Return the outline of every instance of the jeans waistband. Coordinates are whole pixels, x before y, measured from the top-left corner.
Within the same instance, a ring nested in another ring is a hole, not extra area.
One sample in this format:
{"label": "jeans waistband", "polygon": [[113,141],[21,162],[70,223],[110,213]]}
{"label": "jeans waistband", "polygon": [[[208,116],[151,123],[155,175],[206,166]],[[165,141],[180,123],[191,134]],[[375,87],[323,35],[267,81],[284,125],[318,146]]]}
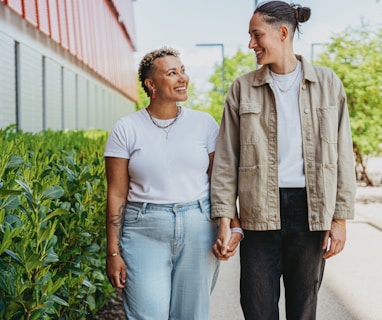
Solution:
{"label": "jeans waistband", "polygon": [[128,201],[127,204],[130,205],[140,208],[144,211],[148,210],[173,211],[181,209],[189,209],[197,207],[200,207],[201,211],[204,212],[207,205],[208,206],[210,202],[209,196],[204,198],[200,199],[194,201],[182,203],[158,204],[145,202],[146,203],[138,202],[132,202]]}
{"label": "jeans waistband", "polygon": [[290,187],[292,188],[286,187],[288,188],[282,187],[284,188],[279,188],[280,193],[281,192],[282,192],[286,191],[284,192],[293,191],[291,192],[296,191],[302,191],[306,190],[306,187]]}

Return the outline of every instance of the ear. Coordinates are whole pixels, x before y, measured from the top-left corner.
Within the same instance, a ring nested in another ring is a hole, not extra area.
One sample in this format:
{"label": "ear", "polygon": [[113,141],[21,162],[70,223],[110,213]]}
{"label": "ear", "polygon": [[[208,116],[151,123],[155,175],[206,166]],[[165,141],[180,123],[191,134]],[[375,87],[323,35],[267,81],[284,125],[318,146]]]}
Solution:
{"label": "ear", "polygon": [[145,79],[144,83],[147,88],[151,91],[153,91],[155,88],[155,86],[152,80],[153,79],[146,78],[148,79]]}
{"label": "ear", "polygon": [[285,25],[281,25],[279,29],[280,39],[283,41],[288,38],[289,34],[289,30],[287,26]]}

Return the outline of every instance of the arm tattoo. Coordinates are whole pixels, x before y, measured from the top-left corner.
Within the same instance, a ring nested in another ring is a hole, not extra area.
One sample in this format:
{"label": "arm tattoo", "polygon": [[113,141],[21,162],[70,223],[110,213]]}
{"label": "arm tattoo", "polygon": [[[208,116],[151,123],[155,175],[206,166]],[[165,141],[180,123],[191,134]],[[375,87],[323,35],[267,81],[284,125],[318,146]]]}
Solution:
{"label": "arm tattoo", "polygon": [[124,208],[126,206],[122,205],[121,205],[118,211],[118,214],[112,215],[110,222],[111,225],[114,226],[114,231],[116,236],[117,236],[119,240],[122,232],[122,227]]}

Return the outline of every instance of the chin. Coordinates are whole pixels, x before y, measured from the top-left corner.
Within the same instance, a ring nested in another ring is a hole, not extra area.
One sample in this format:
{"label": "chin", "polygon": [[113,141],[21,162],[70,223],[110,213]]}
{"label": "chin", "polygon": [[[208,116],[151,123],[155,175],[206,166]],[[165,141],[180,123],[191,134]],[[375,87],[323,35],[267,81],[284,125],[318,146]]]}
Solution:
{"label": "chin", "polygon": [[263,58],[256,58],[256,61],[258,65],[261,65],[266,64],[265,59]]}

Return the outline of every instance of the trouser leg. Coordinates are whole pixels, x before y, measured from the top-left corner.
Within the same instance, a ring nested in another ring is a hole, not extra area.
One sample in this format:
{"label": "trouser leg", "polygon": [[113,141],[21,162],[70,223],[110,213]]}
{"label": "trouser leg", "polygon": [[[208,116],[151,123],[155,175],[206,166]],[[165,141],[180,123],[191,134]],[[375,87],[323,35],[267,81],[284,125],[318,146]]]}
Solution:
{"label": "trouser leg", "polygon": [[312,320],[316,319],[318,293],[322,280],[325,262],[323,257],[322,243],[324,232],[305,232],[303,233],[295,233],[285,241],[287,242],[285,253],[283,277],[285,289],[287,319],[296,320]]}
{"label": "trouser leg", "polygon": [[174,265],[172,277],[172,291],[170,309],[170,319],[177,320],[209,320],[210,298],[211,292],[215,284],[218,271],[219,263],[213,254],[212,250],[212,246],[215,241],[218,227],[216,221],[211,220],[210,215],[210,206],[209,201],[200,202],[200,206],[187,207],[175,211],[176,227],[175,234],[175,244],[173,250],[173,261]]}
{"label": "trouser leg", "polygon": [[123,291],[124,305],[127,319],[132,320],[168,320],[169,316],[169,307],[171,296],[172,248],[174,224],[174,218],[171,210],[146,210],[144,208],[127,205],[125,213],[123,232],[121,240],[122,255],[126,264],[127,277],[125,287]]}
{"label": "trouser leg", "polygon": [[280,293],[280,278],[282,270],[282,244],[281,233],[278,231],[245,231],[245,236],[240,245],[241,275],[240,281],[241,303],[244,315],[246,320],[277,320],[279,316],[279,310],[278,305]]}
{"label": "trouser leg", "polygon": [[305,189],[287,189],[285,190],[280,190],[281,210],[283,242],[283,276],[285,291],[286,311],[287,319],[294,320],[312,320],[316,319],[317,300],[319,288],[322,280],[325,262],[324,263],[322,245],[325,232],[323,231],[315,232],[309,231],[307,198]]}

